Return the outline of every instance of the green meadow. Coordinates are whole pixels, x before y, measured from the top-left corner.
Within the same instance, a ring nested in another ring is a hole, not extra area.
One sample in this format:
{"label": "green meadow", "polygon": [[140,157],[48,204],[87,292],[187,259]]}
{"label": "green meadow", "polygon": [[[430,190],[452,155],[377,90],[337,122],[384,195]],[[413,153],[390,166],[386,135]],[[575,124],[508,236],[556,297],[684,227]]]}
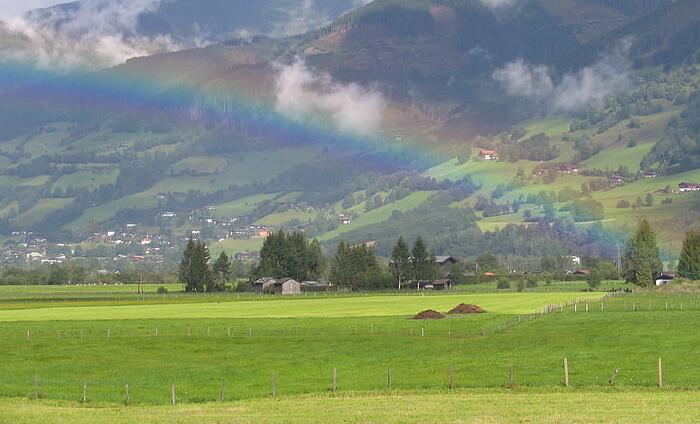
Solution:
{"label": "green meadow", "polygon": [[[160,422],[170,413],[196,416],[208,420],[223,419],[239,409],[241,422],[302,422],[314,413],[328,422],[367,422],[367,417],[350,405],[391,405],[391,400],[432,404],[441,396],[448,405],[458,405],[466,397],[507,404],[506,410],[473,405],[473,414],[503,421],[511,417],[546,417],[555,405],[567,405],[572,422],[588,422],[585,418],[605,417],[602,405],[598,412],[586,410],[584,399],[599,395],[612,404],[630,399],[655,403],[672,396],[674,389],[694,390],[700,387],[700,368],[693,359],[700,337],[694,329],[700,324],[700,295],[692,292],[647,292],[609,296],[581,291],[574,282],[568,291],[509,293],[472,293],[465,290],[451,293],[320,294],[286,298],[232,294],[203,297],[178,293],[174,284],[167,295],[153,295],[154,284],[146,287],[147,295],[134,295],[134,286],[62,288],[32,287],[3,287],[0,291],[0,397],[0,417],[22,416],[25,421],[42,417],[84,423],[100,414],[104,423],[124,418]],[[460,421],[456,411],[415,408],[384,420],[388,422],[424,422],[428,416],[445,422]],[[452,316],[439,320],[413,320],[412,315],[427,308],[445,312],[462,302],[481,305],[487,314]],[[621,422],[630,422],[636,417],[655,417],[655,408],[619,416]],[[562,365],[564,356],[569,360],[571,387],[565,389]],[[665,390],[658,390],[658,358],[663,358]],[[545,398],[540,409],[522,408],[514,396],[526,403]],[[676,420],[693,421],[688,411],[677,411]],[[128,409],[123,408],[126,386],[130,387]],[[174,385],[177,408],[170,407]],[[280,415],[265,412],[273,405]],[[549,304],[554,306],[548,314],[541,313]],[[346,416],[347,408],[358,411]]]}

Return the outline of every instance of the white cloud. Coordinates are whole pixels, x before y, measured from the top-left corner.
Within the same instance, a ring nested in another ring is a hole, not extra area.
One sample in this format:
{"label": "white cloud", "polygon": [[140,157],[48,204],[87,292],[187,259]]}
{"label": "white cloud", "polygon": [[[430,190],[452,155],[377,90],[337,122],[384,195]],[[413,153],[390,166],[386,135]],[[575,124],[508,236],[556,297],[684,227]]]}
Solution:
{"label": "white cloud", "polygon": [[344,84],[333,81],[330,75],[315,72],[310,69],[303,60],[298,59],[290,65],[277,64],[278,72],[276,83],[277,111],[291,118],[299,121],[314,120],[327,120],[337,129],[343,132],[364,136],[374,134],[380,126],[383,112],[386,107],[386,102],[382,94],[376,89],[366,88],[354,83]]}
{"label": "white cloud", "polygon": [[[301,34],[313,30],[317,29],[329,23],[333,20],[323,13],[317,3],[318,0],[300,0],[300,7],[294,9],[289,12],[289,20],[282,25],[273,32],[273,36],[289,36]],[[360,7],[370,3],[375,0],[353,0],[351,6],[346,12],[358,7]]]}
{"label": "white cloud", "polygon": [[133,57],[150,55],[159,52],[174,50],[183,47],[177,45],[167,36],[146,37],[138,34],[138,22],[141,15],[155,10],[162,0],[82,0],[76,7],[52,8],[35,15],[16,17],[0,24],[0,58],[18,60],[45,68],[69,70],[78,68],[92,70],[120,64]]}
{"label": "white cloud", "polygon": [[518,0],[481,0],[481,3],[487,7],[492,8],[490,9],[495,9],[507,7],[514,5]]}
{"label": "white cloud", "polygon": [[521,59],[512,62],[497,70],[493,74],[493,78],[500,83],[507,94],[516,97],[522,97],[532,99],[542,104],[552,112],[571,112],[581,110],[592,105],[600,105],[607,96],[620,94],[630,87],[628,52],[631,46],[631,40],[627,39],[622,41],[614,51],[601,57],[597,62],[574,73],[565,74],[556,84],[549,68],[543,65],[531,65],[526,63]]}
{"label": "white cloud", "polygon": [[20,16],[24,13],[31,10],[44,7],[48,7],[63,2],[59,0],[0,0],[0,19],[6,20]]}

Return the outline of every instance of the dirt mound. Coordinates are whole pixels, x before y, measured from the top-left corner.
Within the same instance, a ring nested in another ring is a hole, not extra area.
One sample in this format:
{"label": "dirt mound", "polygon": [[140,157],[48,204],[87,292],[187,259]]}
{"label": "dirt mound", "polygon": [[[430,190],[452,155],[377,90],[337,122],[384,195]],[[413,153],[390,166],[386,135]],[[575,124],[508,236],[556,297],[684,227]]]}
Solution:
{"label": "dirt mound", "polygon": [[419,313],[412,318],[415,319],[420,319],[422,320],[427,319],[443,319],[445,316],[441,313],[437,311],[433,310],[426,310]]}
{"label": "dirt mound", "polygon": [[477,305],[467,304],[462,303],[454,308],[447,313],[450,314],[479,314],[487,312]]}

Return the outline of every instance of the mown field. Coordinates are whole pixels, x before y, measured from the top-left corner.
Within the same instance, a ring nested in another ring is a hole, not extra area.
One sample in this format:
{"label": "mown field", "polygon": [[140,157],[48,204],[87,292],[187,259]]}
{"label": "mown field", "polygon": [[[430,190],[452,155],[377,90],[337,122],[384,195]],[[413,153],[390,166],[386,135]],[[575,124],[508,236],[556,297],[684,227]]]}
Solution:
{"label": "mown field", "polygon": [[0,418],[16,424],[33,423],[141,423],[145,422],[154,424],[218,422],[235,423],[307,423],[312,422],[335,423],[503,423],[564,423],[581,424],[613,422],[635,424],[645,422],[665,423],[696,422],[700,419],[700,401],[696,391],[658,393],[653,391],[629,392],[607,391],[542,392],[538,391],[487,391],[459,390],[455,394],[437,390],[426,393],[399,391],[381,395],[361,393],[330,395],[298,396],[249,400],[223,404],[206,404],[150,407],[103,405],[84,405],[74,402],[31,401],[16,399],[0,400]]}
{"label": "mown field", "polygon": [[[22,301],[0,311],[0,397],[0,417],[54,418],[70,422],[88,421],[99,415],[103,423],[130,417],[156,423],[167,419],[173,410],[181,423],[189,419],[221,420],[238,410],[241,422],[302,422],[314,413],[327,422],[379,422],[470,421],[456,408],[465,398],[484,399],[463,409],[486,422],[509,421],[508,417],[531,417],[531,422],[556,422],[569,416],[571,422],[604,422],[616,411],[600,404],[590,411],[583,399],[606,398],[610,405],[636,398],[639,403],[673,405],[661,401],[672,397],[679,406],[689,404],[674,396],[677,390],[700,389],[700,367],[692,359],[700,342],[700,294],[651,292],[602,297],[605,293],[566,292],[413,294],[333,295],[292,298],[220,296],[195,301],[179,293],[166,295],[167,304],[158,304],[156,297],[122,306],[115,300],[103,299],[99,306],[56,291],[57,306],[43,299]],[[487,310],[487,314],[450,317],[432,321],[409,319],[418,311],[430,308],[444,312],[461,302],[478,304]],[[681,409],[660,415],[654,407],[619,416],[617,422],[632,422],[640,417],[662,417],[670,422],[693,421],[689,411]],[[360,411],[392,405],[392,401],[426,404],[418,407],[365,415]],[[569,360],[571,388],[563,388],[563,357]],[[657,389],[659,357],[664,362],[665,389]],[[18,296],[19,288],[2,288],[0,296]],[[126,384],[129,388],[129,413],[117,406],[125,401]],[[521,407],[539,398],[543,405],[538,409]],[[550,314],[537,314],[548,305],[557,305]],[[173,385],[178,407],[170,410]],[[447,407],[442,412],[435,402],[442,397]],[[551,415],[558,405],[566,409],[563,415]],[[335,398],[332,393],[334,368],[337,376]]]}

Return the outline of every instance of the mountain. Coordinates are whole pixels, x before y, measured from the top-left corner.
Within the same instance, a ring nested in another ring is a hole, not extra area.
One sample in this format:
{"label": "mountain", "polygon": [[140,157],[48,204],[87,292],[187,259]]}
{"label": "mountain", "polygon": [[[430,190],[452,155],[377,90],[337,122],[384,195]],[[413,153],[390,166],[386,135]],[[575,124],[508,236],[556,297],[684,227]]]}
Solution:
{"label": "mountain", "polygon": [[[697,138],[695,114],[700,80],[695,33],[700,15],[687,0],[522,0],[496,6],[485,0],[378,0],[345,14],[327,26],[290,37],[243,37],[204,47],[134,58],[104,71],[31,76],[21,67],[5,67],[0,76],[24,76],[26,83],[6,89],[0,103],[0,232],[32,230],[58,241],[76,241],[93,256],[108,256],[128,248],[114,246],[103,234],[136,223],[139,237],[156,234],[175,243],[194,231],[232,253],[260,248],[256,227],[302,229],[330,247],[341,238],[356,242],[377,238],[379,251],[385,254],[395,233],[426,237],[439,253],[471,256],[482,244],[501,254],[536,255],[536,251],[611,254],[617,232],[633,224],[639,215],[649,216],[669,235],[699,224],[694,196],[677,196],[672,189],[682,182],[700,180],[692,141]],[[195,33],[174,10],[185,2],[164,2],[138,19],[137,33],[147,37],[166,33],[187,40]],[[211,20],[217,34],[228,34],[224,9],[210,14],[195,6],[201,2],[191,2],[191,15]],[[241,22],[259,23],[260,33],[270,33],[273,24],[250,16]],[[500,161],[482,160],[480,149],[497,150]],[[678,247],[662,234],[669,251]],[[145,251],[136,240],[130,251]],[[336,3],[338,13],[351,5]]]}
{"label": "mountain", "polygon": [[94,19],[95,17],[86,17],[87,12],[98,15],[105,14],[104,18],[134,18],[133,25],[126,21],[123,29],[128,32],[127,36],[142,36],[152,38],[162,36],[170,37],[177,43],[187,43],[197,39],[213,42],[234,38],[259,35],[274,36],[287,36],[299,34],[321,27],[367,1],[357,0],[209,0],[149,0],[133,2],[106,2],[98,0],[85,0],[27,12],[25,18],[41,27],[51,27],[57,31],[71,30],[82,19]]}

